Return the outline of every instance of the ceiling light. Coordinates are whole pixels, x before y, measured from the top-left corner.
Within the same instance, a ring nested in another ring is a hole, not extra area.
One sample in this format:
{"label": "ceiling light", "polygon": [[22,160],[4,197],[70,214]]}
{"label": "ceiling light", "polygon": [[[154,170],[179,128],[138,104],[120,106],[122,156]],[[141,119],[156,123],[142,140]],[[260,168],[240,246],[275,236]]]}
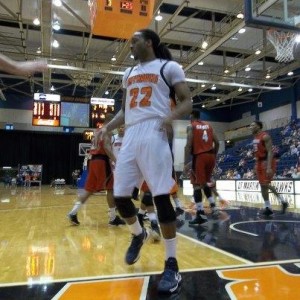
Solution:
{"label": "ceiling light", "polygon": [[214,84],[211,88],[212,90],[216,90],[216,86]]}
{"label": "ceiling light", "polygon": [[226,68],[224,71],[225,74],[229,73],[229,70]]}
{"label": "ceiling light", "polygon": [[205,104],[204,105],[203,103],[202,108],[205,108]]}
{"label": "ceiling light", "polygon": [[237,18],[239,19],[243,19],[244,18],[244,14],[240,12],[240,13],[237,14]]}
{"label": "ceiling light", "polygon": [[237,36],[233,36],[229,39],[234,40],[238,40],[238,37]]}
{"label": "ceiling light", "polygon": [[201,86],[203,89],[206,85],[205,84],[201,84]]}
{"label": "ceiling light", "polygon": [[55,91],[55,89],[53,85],[52,85],[50,89],[51,91]]}
{"label": "ceiling light", "polygon": [[37,54],[41,54],[41,48],[39,46],[38,49],[36,51]]}
{"label": "ceiling light", "polygon": [[156,22],[157,21],[161,21],[163,18],[161,14],[160,15],[160,11],[159,10],[156,16],[155,17]]}
{"label": "ceiling light", "polygon": [[202,61],[198,62],[198,65],[203,65],[204,63],[205,62]]}
{"label": "ceiling light", "polygon": [[242,34],[247,30],[245,28],[241,28],[238,32],[238,33]]}
{"label": "ceiling light", "polygon": [[132,59],[134,59],[134,55],[131,54],[130,57]]}
{"label": "ceiling light", "polygon": [[54,48],[58,48],[59,46],[59,44],[57,40],[55,38],[52,43],[52,45]]}
{"label": "ceiling light", "polygon": [[62,6],[62,1],[60,0],[53,0],[53,4],[58,7]]}
{"label": "ceiling light", "polygon": [[270,79],[271,76],[269,75],[271,74],[267,74],[265,78],[268,79]]}
{"label": "ceiling light", "polygon": [[109,93],[109,91],[105,91],[105,95],[108,95]]}
{"label": "ceiling light", "polygon": [[111,59],[111,61],[116,61],[116,57],[114,55]]}
{"label": "ceiling light", "polygon": [[219,102],[220,100],[220,98],[217,98],[216,101]]}
{"label": "ceiling light", "polygon": [[253,90],[254,89],[250,88],[249,87],[248,92],[252,92]]}
{"label": "ceiling light", "polygon": [[238,92],[242,92],[243,90],[240,86],[238,89]]}
{"label": "ceiling light", "polygon": [[293,71],[291,71],[287,73],[288,76],[292,76],[294,74]]}
{"label": "ceiling light", "polygon": [[202,49],[206,49],[208,46],[208,42],[207,41],[203,41],[201,47]]}
{"label": "ceiling light", "polygon": [[256,55],[259,55],[261,52],[260,48],[259,50],[258,48],[255,52]]}
{"label": "ceiling light", "polygon": [[33,24],[37,26],[41,25],[40,24],[40,21],[38,17],[37,17],[33,20]]}
{"label": "ceiling light", "polygon": [[250,65],[249,67],[248,65],[245,69],[246,72],[249,72],[251,69]]}
{"label": "ceiling light", "polygon": [[57,31],[60,30],[61,26],[60,28],[60,23],[56,20],[54,23],[53,21],[52,28]]}

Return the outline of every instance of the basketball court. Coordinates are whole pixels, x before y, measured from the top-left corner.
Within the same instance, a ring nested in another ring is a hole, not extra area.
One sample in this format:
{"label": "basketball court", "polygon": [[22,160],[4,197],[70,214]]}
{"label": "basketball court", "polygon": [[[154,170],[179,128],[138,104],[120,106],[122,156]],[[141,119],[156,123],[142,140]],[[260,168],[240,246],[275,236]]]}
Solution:
{"label": "basketball court", "polygon": [[[69,225],[66,215],[72,206],[78,191],[67,187],[51,188],[47,186],[26,188],[20,187],[8,188],[0,186],[0,223],[2,230],[0,245],[0,299],[10,300],[19,299],[43,300],[49,299],[62,300],[131,299],[176,299],[180,300],[201,299],[217,300],[242,299],[266,299],[295,300],[300,298],[300,210],[292,206],[285,215],[279,215],[280,206],[275,206],[275,217],[268,219],[262,218],[260,212],[261,204],[231,201],[229,206],[222,211],[218,219],[209,218],[209,222],[205,226],[191,227],[187,222],[193,218],[193,211],[188,209],[177,220],[178,242],[178,260],[183,279],[180,290],[175,295],[157,295],[156,287],[161,275],[164,258],[164,247],[162,242],[158,243],[149,242],[144,246],[140,260],[132,266],[127,266],[124,262],[124,255],[131,238],[126,226],[112,227],[108,225],[107,205],[103,195],[93,195],[79,214],[80,226]],[[264,29],[266,37],[273,45],[277,61],[284,63],[289,62],[300,57],[296,39],[300,24],[300,0],[245,0],[245,20],[246,26]],[[190,204],[188,199],[181,195],[187,208]]]}

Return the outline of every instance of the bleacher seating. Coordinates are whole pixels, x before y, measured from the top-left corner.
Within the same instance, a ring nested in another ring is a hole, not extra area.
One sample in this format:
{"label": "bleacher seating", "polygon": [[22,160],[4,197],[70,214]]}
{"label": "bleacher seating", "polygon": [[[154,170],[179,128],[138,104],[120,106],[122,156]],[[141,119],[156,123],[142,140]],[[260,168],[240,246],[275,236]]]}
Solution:
{"label": "bleacher seating", "polygon": [[[245,155],[246,151],[251,150],[253,146],[252,147],[253,136],[249,137],[249,138],[236,142],[233,147],[226,149],[223,153],[218,155],[218,166],[222,171],[220,177],[225,178],[229,170],[237,170],[242,177],[245,172],[254,168],[255,160],[253,156],[248,157]],[[272,138],[273,146],[277,146],[278,150],[278,154],[279,158],[277,168],[277,175],[281,176],[286,168],[290,169],[292,166],[296,166],[299,158],[297,154],[291,155],[290,152],[290,144],[283,144],[284,139],[290,137],[294,140],[299,140],[299,134],[292,135],[300,126],[300,119],[292,125],[290,124],[286,126],[267,130],[271,137]],[[246,163],[243,167],[239,166],[239,163],[242,158],[244,158]]]}

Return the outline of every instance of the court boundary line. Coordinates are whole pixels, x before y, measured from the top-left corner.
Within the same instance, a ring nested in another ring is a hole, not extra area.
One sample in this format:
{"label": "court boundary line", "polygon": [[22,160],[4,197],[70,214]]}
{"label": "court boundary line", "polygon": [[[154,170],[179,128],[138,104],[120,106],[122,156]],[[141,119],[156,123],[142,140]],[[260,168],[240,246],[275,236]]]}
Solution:
{"label": "court boundary line", "polygon": [[[42,282],[38,281],[30,284],[35,285],[58,283],[80,282],[84,283],[86,281],[106,281],[120,279],[124,278],[149,277],[152,275],[156,276],[161,274],[161,271],[159,272],[134,273],[132,274],[128,273],[124,274],[112,275],[108,275],[88,277],[69,278],[63,279],[54,279],[56,280]],[[188,269],[180,270],[180,273],[196,272],[209,271],[216,271],[230,269],[234,269],[251,268],[267,266],[276,265],[295,264],[300,264],[300,259],[294,259],[290,260],[285,260],[269,262],[262,262],[249,264],[220,266],[216,267],[202,268]],[[0,288],[10,287],[17,286],[29,286],[28,282],[18,282],[14,283],[0,284]]]}

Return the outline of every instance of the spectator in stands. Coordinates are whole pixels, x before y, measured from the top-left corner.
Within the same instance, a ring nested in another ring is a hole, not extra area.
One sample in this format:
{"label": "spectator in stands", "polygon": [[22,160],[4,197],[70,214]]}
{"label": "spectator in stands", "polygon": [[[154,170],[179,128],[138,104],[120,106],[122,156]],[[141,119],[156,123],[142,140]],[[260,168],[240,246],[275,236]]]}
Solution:
{"label": "spectator in stands", "polygon": [[296,168],[294,168],[293,173],[291,175],[292,178],[295,179],[300,179],[300,167]]}
{"label": "spectator in stands", "polygon": [[262,130],[263,126],[262,122],[258,121],[251,122],[250,129],[254,136],[253,145],[256,161],[255,167],[256,169],[256,174],[261,187],[261,193],[264,200],[264,204],[265,208],[263,212],[264,215],[267,216],[273,215],[273,211],[269,199],[269,189],[273,192],[280,201],[282,205],[282,213],[284,213],[288,206],[288,204],[277,191],[274,187],[270,185],[271,181],[273,177],[276,172],[276,160],[273,156],[272,149],[272,141],[270,135],[266,132]]}
{"label": "spectator in stands", "polygon": [[76,169],[72,172],[72,187],[77,187],[77,181],[79,177],[80,173],[80,171]]}
{"label": "spectator in stands", "polygon": [[226,177],[226,179],[232,179],[233,177],[233,170],[229,169],[227,172]]}
{"label": "spectator in stands", "polygon": [[241,179],[241,175],[239,174],[237,170],[234,170],[233,176],[233,180],[234,179],[238,180]]}
{"label": "spectator in stands", "polygon": [[290,155],[297,155],[298,157],[299,153],[298,150],[294,143],[290,146]]}

